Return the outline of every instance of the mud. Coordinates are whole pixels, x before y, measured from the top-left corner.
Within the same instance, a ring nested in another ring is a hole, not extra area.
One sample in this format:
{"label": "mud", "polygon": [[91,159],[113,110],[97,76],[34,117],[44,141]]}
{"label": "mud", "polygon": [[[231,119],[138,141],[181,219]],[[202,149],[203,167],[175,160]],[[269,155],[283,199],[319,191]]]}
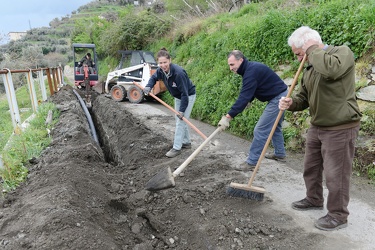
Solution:
{"label": "mud", "polygon": [[[66,86],[51,98],[61,112],[61,119],[52,132],[53,142],[38,159],[34,159],[29,166],[29,175],[26,183],[0,200],[0,245],[2,249],[211,249],[371,249],[375,244],[372,234],[375,223],[373,204],[369,200],[374,198],[372,185],[356,179],[350,208],[352,212],[348,228],[333,232],[323,232],[313,227],[314,220],[324,215],[327,211],[296,212],[290,208],[290,202],[304,197],[304,187],[301,172],[302,164],[301,155],[290,154],[287,163],[264,160],[253,185],[263,186],[267,191],[263,201],[231,197],[225,193],[230,182],[247,183],[251,174],[233,170],[234,166],[245,159],[249,142],[223,132],[213,139],[175,179],[176,187],[156,192],[145,191],[145,184],[154,176],[166,168],[174,169],[181,165],[204,140],[192,131],[192,149],[184,149],[182,154],[175,158],[166,158],[165,154],[172,146],[174,127],[174,116],[156,103],[131,104],[127,102],[118,103],[101,95],[94,95],[92,114],[100,140],[100,145],[92,139],[87,120],[72,89]],[[217,128],[195,121],[195,125],[208,136]]]}

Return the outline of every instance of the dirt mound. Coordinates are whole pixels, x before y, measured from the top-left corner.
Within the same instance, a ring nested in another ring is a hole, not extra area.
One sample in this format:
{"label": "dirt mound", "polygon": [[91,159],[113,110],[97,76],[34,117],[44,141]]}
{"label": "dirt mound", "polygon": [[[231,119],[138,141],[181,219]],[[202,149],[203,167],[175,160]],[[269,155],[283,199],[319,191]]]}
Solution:
{"label": "dirt mound", "polygon": [[[0,216],[0,245],[2,249],[186,249],[315,249],[327,247],[327,239],[325,235],[312,230],[307,231],[299,225],[289,212],[281,212],[272,208],[276,205],[272,197],[267,195],[262,202],[228,196],[225,191],[228,184],[232,181],[246,183],[249,177],[232,170],[232,151],[223,150],[215,140],[200,153],[181,175],[176,177],[176,187],[158,192],[145,191],[144,186],[148,180],[163,169],[169,167],[174,171],[195,149],[184,150],[180,157],[169,159],[163,155],[171,148],[173,133],[173,117],[142,106],[147,104],[131,105],[115,102],[101,95],[94,97],[92,112],[100,140],[100,146],[92,139],[87,120],[71,87],[63,87],[51,100],[58,105],[61,114],[60,121],[52,131],[53,142],[31,166],[27,182],[15,191],[9,194],[1,201]],[[203,140],[194,134],[193,139],[194,146]],[[133,112],[137,109],[141,109],[142,119]]]}

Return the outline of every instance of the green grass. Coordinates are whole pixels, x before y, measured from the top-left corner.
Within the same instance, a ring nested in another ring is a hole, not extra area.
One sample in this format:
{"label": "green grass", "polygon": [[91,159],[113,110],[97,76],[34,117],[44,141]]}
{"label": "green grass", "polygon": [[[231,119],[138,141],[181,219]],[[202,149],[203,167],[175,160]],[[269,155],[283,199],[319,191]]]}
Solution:
{"label": "green grass", "polygon": [[[19,185],[27,176],[27,168],[24,167],[25,162],[32,157],[37,157],[40,153],[49,143],[47,128],[51,128],[52,125],[44,125],[45,119],[49,109],[53,110],[55,119],[57,118],[58,112],[51,103],[42,103],[38,108],[34,118],[30,123],[26,130],[21,131],[20,126],[34,113],[32,107],[29,88],[25,84],[15,91],[17,103],[21,120],[18,128],[14,128],[9,110],[9,106],[7,98],[5,94],[1,96],[0,101],[0,153],[2,157],[4,168],[0,170],[0,176],[2,180],[3,190],[8,190],[13,189]],[[42,96],[38,82],[35,82],[35,89],[38,102],[41,102]]]}
{"label": "green grass", "polygon": [[[196,26],[192,23],[178,28],[175,37],[167,35],[162,39],[149,45],[148,50],[157,51],[162,47],[168,48],[171,53],[173,62],[178,64],[185,68],[197,88],[197,97],[192,116],[215,126],[222,115],[227,112],[238,96],[240,90],[241,78],[229,71],[227,63],[227,54],[234,49],[240,49],[248,59],[261,62],[276,70],[278,65],[285,64],[292,66],[284,76],[293,77],[298,68],[299,64],[287,44],[287,39],[294,30],[303,25],[307,25],[319,31],[324,42],[335,45],[348,44],[358,58],[370,49],[369,45],[374,44],[375,0],[353,0],[309,1],[305,4],[294,4],[289,1],[277,0],[269,0],[254,4],[245,5],[238,13],[221,13],[201,21]],[[250,109],[246,110],[231,122],[230,132],[247,138],[251,138],[255,124],[265,105],[259,102],[254,102]],[[306,113],[299,113],[296,117],[286,116],[286,120],[293,125],[297,122],[303,124],[303,127],[285,130],[286,144],[295,146],[295,150],[302,150],[302,144],[295,142],[296,137],[300,137],[307,124],[302,121],[308,119]],[[341,26],[330,20],[340,20]]]}
{"label": "green grass", "polygon": [[[34,118],[30,122],[29,126],[23,130],[17,129],[8,142],[5,148],[1,152],[0,151],[4,167],[0,170],[0,176],[2,180],[3,192],[11,190],[15,188],[26,179],[28,172],[27,166],[25,166],[28,160],[34,157],[38,157],[44,148],[45,148],[49,145],[51,140],[49,132],[57,121],[59,116],[59,113],[53,103],[44,103],[39,106]],[[45,124],[45,120],[50,109],[53,113],[53,122],[50,124]]]}
{"label": "green grass", "polygon": [[5,145],[13,131],[13,126],[11,118],[11,115],[9,111],[9,107],[7,99],[5,95],[3,95],[0,100],[0,149],[2,149]]}

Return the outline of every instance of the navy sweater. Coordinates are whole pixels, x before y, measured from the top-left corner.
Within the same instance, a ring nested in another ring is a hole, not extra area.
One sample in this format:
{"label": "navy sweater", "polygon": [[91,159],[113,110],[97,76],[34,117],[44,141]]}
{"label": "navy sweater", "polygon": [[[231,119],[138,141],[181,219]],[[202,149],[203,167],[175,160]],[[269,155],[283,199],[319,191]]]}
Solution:
{"label": "navy sweater", "polygon": [[179,111],[184,113],[188,105],[189,101],[188,97],[195,94],[195,86],[189,78],[185,70],[181,67],[175,64],[170,64],[170,71],[168,77],[161,68],[158,68],[156,72],[151,76],[146,86],[151,88],[155,85],[158,80],[162,80],[170,93],[174,97],[181,100],[181,103]]}
{"label": "navy sweater", "polygon": [[242,87],[239,96],[236,101],[231,108],[228,114],[233,118],[245,109],[248,103],[253,101],[255,97],[262,102],[266,102],[271,100],[287,89],[287,85],[283,81],[276,73],[267,66],[259,62],[249,61],[245,58],[237,71],[238,74],[242,76]]}

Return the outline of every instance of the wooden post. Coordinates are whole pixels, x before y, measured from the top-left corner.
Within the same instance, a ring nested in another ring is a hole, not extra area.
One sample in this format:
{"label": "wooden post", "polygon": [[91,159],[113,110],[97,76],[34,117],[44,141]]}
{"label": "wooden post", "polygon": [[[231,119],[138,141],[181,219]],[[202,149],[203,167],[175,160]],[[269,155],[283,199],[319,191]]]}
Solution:
{"label": "wooden post", "polygon": [[51,72],[50,74],[50,68],[48,68],[46,69],[46,73],[48,81],[48,83],[51,97],[55,92],[52,84]]}
{"label": "wooden post", "polygon": [[12,120],[13,126],[15,130],[21,124],[21,120],[20,116],[19,109],[16,98],[16,96],[12,79],[11,71],[8,69],[3,69],[8,71],[8,73],[7,74],[3,74],[3,80],[7,98]]}
{"label": "wooden post", "polygon": [[32,71],[31,68],[27,74],[27,79],[29,91],[30,98],[32,106],[33,112],[36,112],[37,110],[38,104],[37,100],[36,93],[33,80],[32,73]]}

